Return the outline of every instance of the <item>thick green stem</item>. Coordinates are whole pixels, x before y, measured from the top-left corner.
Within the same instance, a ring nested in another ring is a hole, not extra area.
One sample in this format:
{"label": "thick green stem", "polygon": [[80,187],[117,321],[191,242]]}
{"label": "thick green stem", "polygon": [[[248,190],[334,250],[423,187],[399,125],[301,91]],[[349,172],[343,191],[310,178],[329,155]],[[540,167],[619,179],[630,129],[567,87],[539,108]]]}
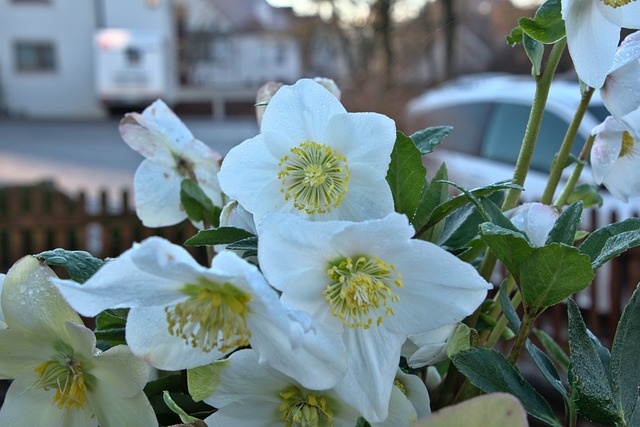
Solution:
{"label": "thick green stem", "polygon": [[594,91],[590,86],[582,95],[581,100],[568,129],[556,158],[551,169],[549,178],[543,194],[540,202],[548,205],[551,204],[555,192],[572,149],[575,138]]}
{"label": "thick green stem", "polygon": [[583,170],[592,147],[595,137],[594,135],[590,135],[585,142],[585,143],[579,156],[579,161],[576,165],[562,191],[554,203],[554,205],[559,206],[565,205],[575,186]]}

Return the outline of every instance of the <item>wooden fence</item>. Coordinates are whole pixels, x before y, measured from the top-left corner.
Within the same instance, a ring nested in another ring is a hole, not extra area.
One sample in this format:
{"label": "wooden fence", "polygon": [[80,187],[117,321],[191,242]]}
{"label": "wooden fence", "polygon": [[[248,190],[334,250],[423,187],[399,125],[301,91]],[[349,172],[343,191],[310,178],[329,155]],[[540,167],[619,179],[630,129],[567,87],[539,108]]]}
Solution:
{"label": "wooden fence", "polygon": [[[106,192],[100,195],[97,208],[88,209],[85,195],[81,193],[71,197],[46,184],[36,186],[0,188],[0,272],[6,272],[11,265],[22,256],[60,247],[71,250],[85,250],[100,258],[116,257],[136,242],[153,235],[160,235],[179,245],[198,231],[187,221],[175,226],[156,229],[147,228],[142,225],[129,204],[130,194],[124,190],[116,200],[110,200]],[[610,343],[623,307],[640,280],[640,248],[634,248],[613,261],[605,274],[582,295],[585,320],[592,331],[606,343]],[[547,330],[560,342],[566,342],[566,308],[561,304],[550,309],[540,321],[539,326]],[[206,264],[206,251],[200,247],[187,248],[199,262]],[[609,301],[606,309],[595,309],[595,304],[604,297]],[[591,223],[596,224],[597,211],[592,211]]]}

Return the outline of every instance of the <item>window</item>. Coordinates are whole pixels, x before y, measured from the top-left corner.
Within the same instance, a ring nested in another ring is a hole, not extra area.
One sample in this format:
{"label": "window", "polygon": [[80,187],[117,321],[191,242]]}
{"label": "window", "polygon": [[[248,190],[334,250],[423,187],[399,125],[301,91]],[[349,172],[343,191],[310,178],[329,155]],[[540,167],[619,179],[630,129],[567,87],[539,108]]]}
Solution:
{"label": "window", "polygon": [[53,43],[48,42],[17,42],[15,45],[15,51],[16,67],[19,72],[27,72],[54,71],[56,67],[55,60],[55,55]]}
{"label": "window", "polygon": [[47,4],[51,2],[51,0],[12,0],[12,3],[23,4]]}

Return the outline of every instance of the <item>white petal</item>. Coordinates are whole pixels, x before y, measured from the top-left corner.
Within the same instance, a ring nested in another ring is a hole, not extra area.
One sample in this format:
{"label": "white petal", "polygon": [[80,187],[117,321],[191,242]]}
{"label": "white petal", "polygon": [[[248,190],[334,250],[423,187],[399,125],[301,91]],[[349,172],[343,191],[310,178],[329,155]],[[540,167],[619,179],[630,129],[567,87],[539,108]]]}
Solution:
{"label": "white petal", "polygon": [[54,390],[32,389],[31,387],[35,380],[35,376],[24,375],[15,379],[9,388],[0,412],[0,425],[4,426],[47,427],[98,427],[98,420],[92,414],[88,407],[82,410],[70,409],[59,409],[53,401]]}
{"label": "white petal", "polygon": [[156,368],[169,371],[193,368],[211,363],[224,355],[215,349],[207,353],[198,348],[194,348],[182,338],[169,334],[164,307],[137,307],[130,310],[127,321],[126,330],[126,340],[132,352],[137,356],[143,359]]}
{"label": "white petal", "polygon": [[393,386],[390,400],[388,417],[382,422],[376,423],[371,423],[371,427],[408,427],[414,424],[418,418],[416,410],[410,401],[397,386]]}
{"label": "white petal", "polygon": [[441,361],[445,360],[447,356],[446,351],[448,343],[457,327],[459,323],[454,323],[432,330],[417,334],[413,334],[409,335],[407,342],[412,344],[410,345],[404,344],[402,350],[402,354],[407,360],[410,367],[417,368],[427,365],[433,365]]}
{"label": "white petal", "polygon": [[634,62],[640,59],[640,32],[635,32],[628,35],[621,43],[617,50],[614,58],[614,62],[610,70],[610,74],[632,62]]}
{"label": "white petal", "polygon": [[0,360],[0,378],[14,378],[25,372],[34,372],[35,368],[45,360],[53,359],[57,353],[53,346],[53,343],[48,343],[40,337],[34,337],[26,335],[23,331],[6,329],[0,330],[0,349],[2,349]]}
{"label": "white petal", "polygon": [[130,349],[127,346],[119,345],[99,354],[93,358],[90,373],[98,381],[99,387],[103,388],[111,393],[124,397],[132,397],[142,391],[148,379],[150,368],[146,362],[134,356]]}
{"label": "white petal", "polygon": [[98,388],[87,393],[87,399],[95,413],[97,419],[101,427],[132,427],[147,426],[151,427],[158,426],[157,420],[154,412],[145,394],[140,392],[132,396],[124,397],[111,393],[109,389]]}
{"label": "white petal", "polygon": [[608,6],[603,1],[595,0],[591,0],[595,2],[599,11],[605,18],[619,27],[634,29],[640,28],[640,4],[634,1],[622,6],[615,8]]}
{"label": "white petal", "polygon": [[525,203],[515,208],[510,210],[504,214],[510,219],[514,226],[525,233],[534,246],[540,247],[545,245],[547,237],[559,215],[559,213],[553,207],[540,203]]}
{"label": "white petal", "polygon": [[136,213],[144,225],[148,227],[161,227],[174,225],[186,219],[187,215],[180,201],[180,188],[183,178],[173,169],[145,159],[137,169],[134,178],[135,201]]}
{"label": "white petal", "polygon": [[604,83],[605,78],[613,62],[620,35],[620,26],[611,22],[602,15],[598,7],[599,0],[562,0],[562,14],[564,19],[568,46],[578,76],[588,85],[595,88],[600,88]]}
{"label": "white petal", "polygon": [[603,182],[607,189],[611,192],[614,197],[627,202],[629,198],[640,196],[640,150],[637,143],[635,147],[636,152],[634,154],[625,156],[618,158],[614,166]]}
{"label": "white petal", "polygon": [[624,116],[640,107],[640,88],[637,87],[640,83],[640,62],[636,60],[617,70],[612,73],[607,77],[605,85],[601,89],[601,95],[606,107],[612,115],[619,117]]}
{"label": "white petal", "polygon": [[623,129],[618,121],[612,117],[609,117],[600,125],[594,128],[593,132],[596,136],[590,154],[590,159],[592,174],[595,182],[599,184],[603,182],[612,169],[619,156],[622,146]]}
{"label": "white petal", "polygon": [[423,418],[431,413],[430,404],[430,397],[424,382],[421,378],[416,375],[406,374],[399,369],[396,371],[396,380],[402,383],[405,389],[406,396],[412,404],[416,411],[418,418]]}
{"label": "white petal", "polygon": [[242,401],[236,402],[223,407],[210,416],[205,419],[207,426],[212,427],[282,427],[284,424],[278,413],[278,405],[271,402],[255,399],[248,399]]}
{"label": "white petal", "polygon": [[381,422],[387,418],[391,391],[400,355],[400,348],[406,337],[405,335],[392,333],[381,327],[373,327],[367,330],[346,328],[344,337],[349,356],[348,369],[343,379],[334,389],[338,396],[370,422]]}
{"label": "white petal", "polygon": [[320,142],[330,117],[336,114],[345,113],[345,109],[335,97],[319,84],[309,79],[302,79],[292,86],[283,86],[278,90],[270,101],[269,106],[265,111],[262,121],[261,132],[273,132],[277,134],[285,134],[297,145],[306,141]]}
{"label": "white petal", "polygon": [[80,324],[82,320],[65,301],[52,283],[55,274],[51,269],[31,256],[26,256],[15,263],[5,277],[0,303],[2,304],[5,321],[9,328],[45,337],[55,337],[66,334],[64,327],[64,322],[69,321]]}

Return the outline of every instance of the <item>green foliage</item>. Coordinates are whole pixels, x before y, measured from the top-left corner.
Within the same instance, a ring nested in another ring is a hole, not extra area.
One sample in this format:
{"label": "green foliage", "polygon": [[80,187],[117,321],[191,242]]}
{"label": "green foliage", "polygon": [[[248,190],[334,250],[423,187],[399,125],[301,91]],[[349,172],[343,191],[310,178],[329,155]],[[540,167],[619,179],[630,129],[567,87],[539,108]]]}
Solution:
{"label": "green foliage", "polygon": [[411,138],[422,155],[428,154],[432,152],[436,146],[443,142],[444,138],[453,130],[453,126],[435,126],[416,132],[409,137]]}
{"label": "green foliage", "polygon": [[544,331],[539,329],[534,329],[533,331],[536,336],[541,343],[546,351],[552,358],[565,372],[569,370],[570,361],[568,355],[564,351],[554,340],[551,336]]}
{"label": "green foliage", "polygon": [[547,0],[538,9],[533,19],[524,17],[518,20],[519,26],[523,32],[533,39],[541,43],[552,44],[560,40],[565,37],[565,29],[561,11],[561,0]]}
{"label": "green foliage", "polygon": [[458,353],[462,351],[468,351],[471,347],[471,330],[465,323],[460,323],[456,329],[447,347],[447,355],[449,358]]}
{"label": "green foliage", "polygon": [[529,36],[526,32],[522,32],[522,43],[526,54],[532,64],[532,75],[538,76],[541,74],[542,62],[544,51],[544,47],[542,43]]}
{"label": "green foliage", "polygon": [[594,184],[585,183],[575,186],[575,187],[567,199],[567,203],[572,203],[581,200],[583,203],[585,208],[595,207],[599,207],[603,205],[603,200],[598,189]]}
{"label": "green foliage", "polygon": [[580,252],[589,256],[594,269],[598,269],[605,263],[630,248],[640,245],[640,218],[630,218],[621,222],[608,225],[592,232],[579,248]]}
{"label": "green foliage", "polygon": [[89,253],[85,251],[70,251],[58,248],[53,250],[42,252],[33,256],[43,260],[46,265],[53,266],[60,266],[66,269],[69,274],[71,279],[79,283],[83,283],[88,279],[106,263],[98,258],[94,257]]}
{"label": "green foliage", "polygon": [[570,361],[569,379],[572,392],[572,399],[581,414],[591,421],[607,425],[614,425],[623,419],[622,415],[617,407],[611,389],[606,367],[603,364],[595,344],[592,340],[580,313],[578,306],[570,299],[568,305]]}
{"label": "green foliage", "polygon": [[188,239],[184,244],[188,246],[195,246],[218,245],[235,243],[254,236],[253,234],[243,229],[232,227],[221,227],[217,228],[204,230],[199,231],[196,235]]}
{"label": "green foliage", "polygon": [[[423,225],[428,222],[435,208],[445,202],[448,197],[448,186],[445,182],[448,178],[448,172],[445,164],[443,163],[429,184],[424,186],[422,190],[417,208],[411,222],[418,233],[417,235],[424,233],[426,228],[420,232]],[[426,241],[435,236],[425,236]]]}
{"label": "green foliage", "polygon": [[581,221],[583,208],[583,203],[579,201],[572,204],[563,211],[556,221],[546,240],[546,244],[555,243],[563,243],[568,245],[572,245],[577,231]]}
{"label": "green foliage", "polygon": [[211,200],[193,179],[184,179],[181,183],[180,199],[189,219],[195,222],[204,222],[214,227],[219,226],[219,218],[222,208],[214,206]]}
{"label": "green foliage", "polygon": [[491,394],[477,397],[441,410],[433,413],[429,416],[415,424],[414,427],[448,427],[455,426],[478,427],[524,427],[528,426],[526,415],[522,406],[518,400],[509,394],[501,393],[493,393]]}
{"label": "green foliage", "polygon": [[566,402],[568,399],[568,394],[563,384],[559,374],[555,366],[549,357],[540,349],[531,342],[528,339],[525,345],[527,351],[542,374],[547,381],[555,390],[559,392]]}
{"label": "green foliage", "polygon": [[487,393],[502,392],[513,394],[519,399],[527,413],[546,425],[551,426],[557,426],[561,425],[555,417],[551,408],[548,403],[505,358],[502,354],[493,349],[475,348],[452,355],[451,359],[460,372],[464,374],[472,384]]}
{"label": "green foliage", "polygon": [[517,333],[520,330],[521,322],[514,308],[511,303],[507,290],[507,286],[508,280],[504,279],[500,286],[499,293],[499,301],[501,305],[503,313],[509,322],[510,326],[513,331]]}
{"label": "green foliage", "polygon": [[422,159],[421,154],[413,140],[400,132],[397,132],[396,141],[391,155],[391,159],[386,179],[391,189],[393,195],[396,212],[406,214],[410,219],[416,211],[422,190],[426,182],[426,170],[422,163]]}

